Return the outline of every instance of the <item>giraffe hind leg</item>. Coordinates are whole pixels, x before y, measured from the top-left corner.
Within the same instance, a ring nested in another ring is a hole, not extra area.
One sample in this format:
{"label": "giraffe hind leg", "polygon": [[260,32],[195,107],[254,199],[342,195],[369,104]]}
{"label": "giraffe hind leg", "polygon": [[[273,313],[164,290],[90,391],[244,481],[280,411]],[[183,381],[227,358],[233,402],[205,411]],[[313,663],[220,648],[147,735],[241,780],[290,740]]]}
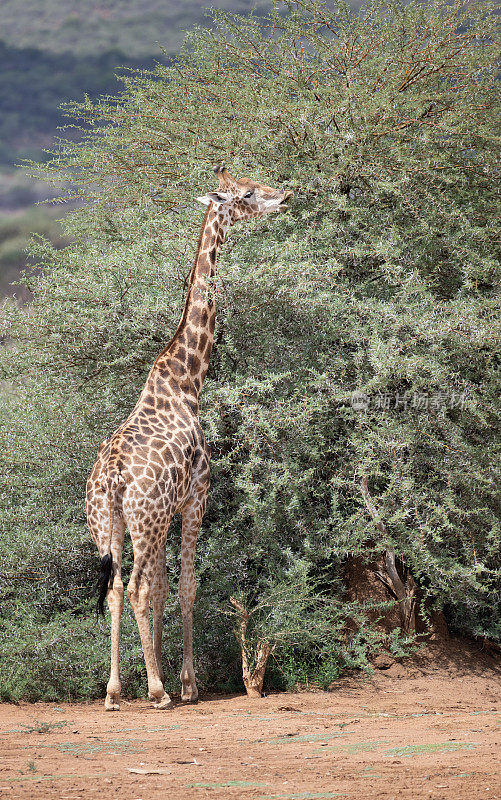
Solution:
{"label": "giraffe hind leg", "polygon": [[197,499],[184,508],[182,514],[181,573],[179,587],[179,594],[183,626],[183,662],[180,677],[182,685],[182,701],[194,703],[198,701],[198,694],[193,663],[193,607],[196,591],[196,582],[194,570],[194,563],[196,543],[205,507],[205,497],[201,500]]}
{"label": "giraffe hind leg", "polygon": [[111,659],[110,676],[107,686],[107,693],[105,701],[105,709],[109,711],[119,711],[121,684],[119,674],[119,649],[121,617],[124,604],[124,592],[121,571],[122,553],[125,528],[124,519],[118,514],[114,514],[111,542],[111,553],[113,576],[106,598],[110,610],[111,622]]}
{"label": "giraffe hind leg", "polygon": [[116,711],[120,708],[119,703],[120,699],[121,685],[119,674],[119,652],[120,624],[124,603],[124,591],[120,573],[115,573],[113,580],[112,586],[108,592],[107,601],[110,610],[111,620],[111,661],[110,678],[107,685],[107,692],[105,700],[105,709],[108,711]]}
{"label": "giraffe hind leg", "polygon": [[[149,604],[156,575],[159,551],[165,547],[165,536],[157,538],[147,536],[136,524],[129,522],[129,526],[134,550],[134,565],[127,592],[137,621],[147,673],[149,699],[155,700],[154,707],[158,709],[164,709],[172,707],[172,702],[169,696],[165,691],[159,671],[150,625],[149,610]],[[144,541],[148,541],[148,546],[143,550]]]}
{"label": "giraffe hind leg", "polygon": [[111,543],[106,529],[109,523],[107,507],[102,502],[98,505],[99,495],[93,506],[88,505],[88,516],[90,533],[98,548],[101,559],[101,570],[98,582],[98,611],[104,613],[104,600],[106,599],[110,612],[111,620],[111,656],[110,673],[105,701],[105,710],[110,711],[119,710],[121,686],[119,674],[119,648],[121,616],[124,603],[124,595],[121,571],[122,552],[125,528],[125,523],[120,513],[116,512],[113,517]]}
{"label": "giraffe hind leg", "polygon": [[162,664],[162,642],[163,620],[163,614],[168,593],[168,580],[166,570],[166,556],[165,549],[161,548],[159,554],[157,565],[157,569],[152,588],[150,601],[151,601],[153,621],[153,645],[159,676],[163,683],[164,675]]}

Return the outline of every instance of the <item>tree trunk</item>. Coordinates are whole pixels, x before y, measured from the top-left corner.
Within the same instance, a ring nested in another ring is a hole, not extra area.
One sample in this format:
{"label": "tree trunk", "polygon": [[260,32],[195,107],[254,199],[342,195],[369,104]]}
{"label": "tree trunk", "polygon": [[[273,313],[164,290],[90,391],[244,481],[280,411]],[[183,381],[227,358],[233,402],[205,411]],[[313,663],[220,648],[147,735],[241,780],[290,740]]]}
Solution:
{"label": "tree trunk", "polygon": [[[392,596],[397,600],[402,630],[407,633],[414,633],[416,629],[415,616],[416,595],[417,587],[408,569],[402,581],[396,566],[394,549],[388,547],[379,562],[375,574],[386,587]],[[369,493],[366,476],[362,476],[360,487],[366,508],[375,522],[377,528],[388,541],[388,536],[386,528],[380,517]]]}
{"label": "tree trunk", "polygon": [[235,636],[240,646],[242,654],[242,671],[243,679],[246,691],[249,698],[260,698],[262,694],[263,683],[267,662],[272,649],[267,641],[263,639],[260,640],[254,653],[250,653],[246,641],[246,633],[250,614],[239,601],[230,596],[230,601],[238,613],[239,625],[234,631]]}

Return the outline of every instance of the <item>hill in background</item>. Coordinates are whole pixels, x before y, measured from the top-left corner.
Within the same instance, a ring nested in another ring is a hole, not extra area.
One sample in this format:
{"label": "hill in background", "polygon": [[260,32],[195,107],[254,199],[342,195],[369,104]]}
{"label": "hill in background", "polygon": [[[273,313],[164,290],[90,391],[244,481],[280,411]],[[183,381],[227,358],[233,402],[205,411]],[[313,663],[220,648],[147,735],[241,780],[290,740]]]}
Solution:
{"label": "hill in background", "polygon": [[124,67],[150,68],[156,60],[165,59],[163,51],[174,54],[179,48],[186,31],[196,25],[210,23],[204,5],[241,13],[264,12],[271,4],[260,0],[215,0],[205,3],[192,0],[3,0],[0,36],[0,295],[16,293],[24,301],[30,293],[10,285],[27,265],[26,247],[31,230],[43,234],[59,245],[64,245],[56,218],[61,217],[61,207],[33,206],[37,202],[51,196],[51,188],[34,182],[14,166],[26,157],[40,161],[58,134],[58,128],[68,121],[61,115],[60,106],[65,102],[82,99],[85,93],[94,98],[103,94],[116,94],[122,88],[115,75]]}
{"label": "hill in background", "polygon": [[179,48],[185,31],[197,24],[208,24],[206,8],[213,7],[244,14],[254,9],[259,13],[267,10],[272,3],[260,0],[183,0],[87,0],[2,0],[2,38],[15,47],[34,47],[55,53],[67,51],[80,55],[103,53],[107,50],[117,50],[139,59],[156,52],[155,42],[159,42],[168,52],[176,52]]}

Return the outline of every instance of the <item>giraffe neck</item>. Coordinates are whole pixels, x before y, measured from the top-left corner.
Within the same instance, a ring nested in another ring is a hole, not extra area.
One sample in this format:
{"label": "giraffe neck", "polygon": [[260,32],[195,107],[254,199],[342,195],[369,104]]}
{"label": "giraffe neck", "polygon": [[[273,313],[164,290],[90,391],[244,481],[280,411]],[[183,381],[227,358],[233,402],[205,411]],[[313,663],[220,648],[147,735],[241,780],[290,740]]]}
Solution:
{"label": "giraffe neck", "polygon": [[229,212],[227,217],[217,213],[212,204],[204,213],[196,256],[190,273],[188,289],[183,313],[177,329],[172,339],[156,360],[151,372],[149,382],[153,377],[153,390],[157,389],[161,394],[167,383],[171,394],[188,403],[197,411],[200,392],[207,372],[214,339],[215,317],[215,307],[213,287],[210,280],[215,276],[218,253],[231,223]]}

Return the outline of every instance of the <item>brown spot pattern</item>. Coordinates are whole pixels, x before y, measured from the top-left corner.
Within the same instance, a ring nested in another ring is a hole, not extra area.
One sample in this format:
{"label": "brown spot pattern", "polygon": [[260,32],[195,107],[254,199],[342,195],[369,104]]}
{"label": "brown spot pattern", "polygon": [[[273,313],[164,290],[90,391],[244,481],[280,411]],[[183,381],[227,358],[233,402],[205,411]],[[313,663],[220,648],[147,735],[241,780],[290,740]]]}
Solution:
{"label": "brown spot pattern", "polygon": [[[206,506],[210,480],[209,466],[210,452],[198,419],[198,401],[207,369],[214,336],[215,312],[213,279],[219,250],[233,221],[262,215],[258,207],[243,200],[250,186],[259,188],[263,198],[271,196],[284,197],[281,193],[248,180],[236,182],[224,168],[218,174],[220,186],[234,198],[220,206],[211,203],[203,218],[197,253],[190,275],[184,311],[174,336],[155,361],[138,402],[127,419],[100,447],[87,484],[87,516],[90,532],[102,558],[111,554],[113,566],[107,598],[111,616],[111,665],[105,707],[110,710],[118,709],[120,695],[119,656],[120,619],[125,600],[121,574],[122,552],[125,529],[129,529],[134,553],[134,564],[127,590],[137,621],[147,670],[149,695],[161,709],[171,703],[164,689],[161,656],[162,621],[168,586],[165,562],[165,543],[172,516],[179,512],[182,516],[181,569],[179,593],[183,624],[182,699],[194,701],[197,697],[192,648],[192,611],[196,590],[194,563],[196,541]],[[149,604],[153,610],[153,625],[150,629]]]}

